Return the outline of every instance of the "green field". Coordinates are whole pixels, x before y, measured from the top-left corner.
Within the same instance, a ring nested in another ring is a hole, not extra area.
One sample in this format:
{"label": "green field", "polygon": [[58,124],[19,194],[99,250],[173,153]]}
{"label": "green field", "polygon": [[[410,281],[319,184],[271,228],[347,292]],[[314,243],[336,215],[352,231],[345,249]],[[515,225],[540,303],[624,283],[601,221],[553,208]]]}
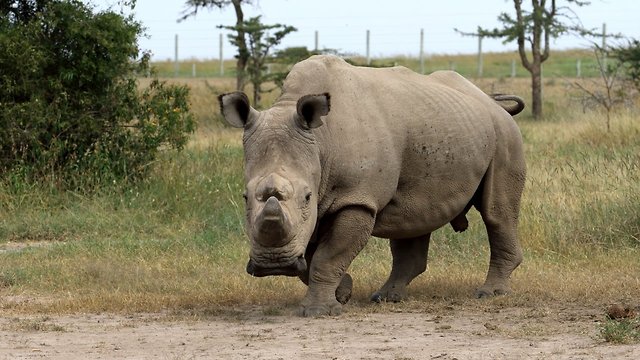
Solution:
{"label": "green field", "polygon": [[[242,165],[241,132],[221,127],[215,94],[233,88],[234,79],[173,79],[192,87],[192,105],[201,125],[187,149],[180,153],[166,152],[153,164],[150,178],[132,186],[115,185],[90,193],[60,191],[54,182],[28,184],[12,178],[0,183],[0,308],[7,311],[44,313],[98,311],[131,312],[196,310],[215,313],[219,308],[247,304],[286,306],[300,302],[306,288],[296,279],[279,277],[253,279],[243,271],[248,257],[248,241],[243,234]],[[545,121],[533,121],[528,111],[516,117],[525,141],[529,173],[523,201],[520,235],[526,259],[513,275],[514,294],[499,301],[514,304],[557,304],[578,303],[599,306],[615,302],[636,301],[640,298],[640,126],[637,108],[622,109],[613,115],[611,132],[606,132],[603,113],[583,109],[560,79],[548,79],[545,83]],[[409,292],[414,299],[427,302],[442,299],[468,300],[483,280],[488,266],[488,243],[478,214],[471,210],[469,231],[455,235],[448,227],[433,234],[429,270],[413,283]],[[373,239],[349,270],[355,278],[353,306],[365,304],[370,293],[383,283],[390,269],[390,256],[386,240]],[[476,81],[486,91],[514,93],[527,97],[527,79],[489,78]],[[274,93],[266,101],[273,101]]]}
{"label": "green field", "polygon": [[[577,76],[577,63],[580,62],[580,76],[589,77],[599,76],[597,64],[592,50],[577,49],[552,52],[549,58],[543,65],[543,77],[562,77],[573,78]],[[193,59],[179,61],[176,72],[176,64],[172,61],[160,61],[152,63],[160,77],[176,77],[180,78],[193,77],[193,68],[195,64],[196,77],[220,77],[220,61],[216,59],[206,60]],[[507,78],[512,76],[512,62],[515,62],[515,77],[529,77],[529,73],[521,66],[518,52],[508,53],[483,53],[483,78]],[[468,55],[462,54],[446,55],[434,54],[425,58],[425,74],[438,70],[454,70],[469,78],[477,78],[477,55]],[[401,65],[418,72],[420,71],[420,62],[418,58],[404,57],[372,59],[371,66],[388,66]],[[235,77],[235,59],[224,60],[224,77]],[[364,64],[367,59],[360,57],[354,57],[350,59],[359,64]],[[274,71],[282,70],[274,64]]]}

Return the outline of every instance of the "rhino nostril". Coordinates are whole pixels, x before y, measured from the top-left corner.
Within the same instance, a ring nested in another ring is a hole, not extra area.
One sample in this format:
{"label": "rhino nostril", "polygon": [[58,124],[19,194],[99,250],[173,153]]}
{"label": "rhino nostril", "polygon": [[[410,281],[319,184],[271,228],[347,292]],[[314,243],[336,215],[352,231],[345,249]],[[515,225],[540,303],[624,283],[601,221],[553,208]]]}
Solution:
{"label": "rhino nostril", "polygon": [[257,197],[259,201],[266,201],[271,197],[275,197],[279,201],[283,201],[288,199],[293,192],[293,188],[290,182],[286,179],[274,173],[261,180],[258,185],[256,193],[259,195]]}

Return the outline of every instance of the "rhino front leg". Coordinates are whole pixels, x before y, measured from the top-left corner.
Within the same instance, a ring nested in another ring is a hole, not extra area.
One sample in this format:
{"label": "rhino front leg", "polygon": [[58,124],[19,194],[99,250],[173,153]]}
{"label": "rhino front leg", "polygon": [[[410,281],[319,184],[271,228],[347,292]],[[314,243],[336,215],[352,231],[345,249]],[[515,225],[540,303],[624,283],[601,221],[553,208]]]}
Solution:
{"label": "rhino front leg", "polygon": [[426,270],[428,250],[430,238],[430,234],[427,235],[408,239],[390,239],[390,246],[393,260],[391,274],[386,282],[379,291],[375,292],[371,297],[371,301],[376,302],[388,301],[397,302],[404,300],[407,296],[407,292],[406,287],[412,280]]}
{"label": "rhino front leg", "polygon": [[328,226],[324,226],[325,232],[319,235],[319,242],[310,264],[307,293],[301,305],[300,314],[306,316],[339,315],[342,310],[342,304],[336,297],[340,295],[337,291],[341,286],[350,287],[350,276],[345,276],[347,269],[355,257],[367,243],[374,225],[374,218],[368,209],[353,206],[341,210],[332,217]]}
{"label": "rhino front leg", "polygon": [[[348,273],[345,273],[342,278],[338,287],[335,292],[336,298],[337,301],[344,305],[348,302],[351,297],[352,291],[352,287],[353,283],[352,278]],[[305,259],[307,264],[311,264],[313,257],[317,248],[317,242],[311,242],[307,247],[305,254]],[[298,276],[305,285],[309,285],[309,268],[302,274]]]}

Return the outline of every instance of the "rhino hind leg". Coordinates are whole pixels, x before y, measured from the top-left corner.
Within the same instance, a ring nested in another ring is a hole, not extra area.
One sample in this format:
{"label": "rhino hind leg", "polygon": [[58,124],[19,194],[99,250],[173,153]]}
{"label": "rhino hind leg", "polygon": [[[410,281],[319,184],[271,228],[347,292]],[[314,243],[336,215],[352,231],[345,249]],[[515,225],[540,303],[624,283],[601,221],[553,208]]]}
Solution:
{"label": "rhino hind leg", "polygon": [[493,163],[489,168],[483,182],[480,203],[476,205],[485,224],[490,245],[490,264],[484,285],[476,291],[476,297],[481,298],[490,296],[507,294],[510,290],[508,282],[511,274],[521,262],[523,257],[522,252],[517,236],[517,231],[520,201],[525,179],[525,171],[524,166],[513,165],[497,170]]}
{"label": "rhino hind leg", "polygon": [[375,292],[371,297],[371,301],[376,302],[388,301],[393,302],[398,302],[406,299],[407,295],[406,287],[412,280],[426,270],[430,234],[418,237],[407,239],[390,239],[390,246],[393,259],[392,268],[389,278],[379,291]]}

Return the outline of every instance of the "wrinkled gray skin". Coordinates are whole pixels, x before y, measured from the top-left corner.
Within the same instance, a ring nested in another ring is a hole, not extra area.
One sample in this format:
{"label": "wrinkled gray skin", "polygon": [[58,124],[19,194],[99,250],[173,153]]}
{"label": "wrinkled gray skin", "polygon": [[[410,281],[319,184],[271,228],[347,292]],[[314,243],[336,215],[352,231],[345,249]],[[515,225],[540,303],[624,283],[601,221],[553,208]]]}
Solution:
{"label": "wrinkled gray skin", "polygon": [[[295,65],[285,81],[283,93],[270,109],[259,112],[249,106],[247,95],[237,92],[219,96],[223,116],[231,125],[244,128],[246,231],[252,243],[247,271],[254,276],[281,275],[298,276],[309,286],[299,312],[304,316],[337,315],[351,295],[351,278],[345,271],[372,235],[389,239],[394,263],[389,279],[371,298],[375,301],[399,301],[407,297],[406,287],[415,277],[425,271],[430,234],[449,222],[457,232],[467,229],[466,213],[472,205],[479,211],[486,226],[490,245],[490,265],[485,283],[477,291],[478,297],[507,293],[510,274],[522,261],[522,253],[517,238],[519,206],[526,173],[521,134],[511,116],[523,109],[520,98],[506,95],[494,95],[495,101],[455,72],[444,71],[422,76],[402,67],[382,69],[355,67],[334,56],[314,56]],[[501,106],[496,102],[507,100],[517,103]]]}

